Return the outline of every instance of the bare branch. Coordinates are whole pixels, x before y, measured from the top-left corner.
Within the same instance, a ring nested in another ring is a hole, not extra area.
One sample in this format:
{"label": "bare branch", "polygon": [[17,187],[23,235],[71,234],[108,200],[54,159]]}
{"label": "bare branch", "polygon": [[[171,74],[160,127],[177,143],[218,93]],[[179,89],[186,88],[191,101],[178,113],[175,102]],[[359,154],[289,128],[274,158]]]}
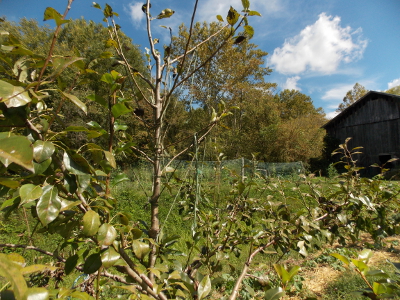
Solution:
{"label": "bare branch", "polygon": [[252,261],[257,254],[262,251],[276,242],[277,241],[273,240],[268,243],[264,245],[259,247],[250,254],[242,270],[241,274],[238,278],[236,282],[232,292],[229,298],[229,300],[235,300],[237,297],[239,293],[242,282],[246,275]]}

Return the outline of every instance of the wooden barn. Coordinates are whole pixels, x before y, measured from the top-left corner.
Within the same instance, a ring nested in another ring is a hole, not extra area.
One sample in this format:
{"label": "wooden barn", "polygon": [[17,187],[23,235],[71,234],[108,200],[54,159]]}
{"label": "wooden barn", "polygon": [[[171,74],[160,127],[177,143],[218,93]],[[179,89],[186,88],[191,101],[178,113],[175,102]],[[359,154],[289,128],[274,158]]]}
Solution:
{"label": "wooden barn", "polygon": [[[370,91],[365,95],[328,122],[322,127],[326,129],[327,134],[338,139],[342,144],[348,137],[352,138],[349,144],[350,148],[360,146],[364,147],[360,151],[364,153],[358,157],[359,166],[367,168],[367,173],[372,174],[378,171],[367,167],[375,163],[381,165],[392,158],[400,158],[400,96],[380,92]],[[388,166],[393,168],[393,165]]]}

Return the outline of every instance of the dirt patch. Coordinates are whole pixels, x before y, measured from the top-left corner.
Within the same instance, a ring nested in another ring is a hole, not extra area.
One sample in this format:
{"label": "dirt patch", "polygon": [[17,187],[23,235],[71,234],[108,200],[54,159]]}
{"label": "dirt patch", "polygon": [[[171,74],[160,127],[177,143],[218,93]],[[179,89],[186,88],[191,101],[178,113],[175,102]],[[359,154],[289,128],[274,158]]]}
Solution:
{"label": "dirt patch", "polygon": [[[303,290],[306,294],[310,294],[321,300],[329,284],[333,282],[342,275],[341,271],[336,270],[328,265],[324,264],[322,265],[318,265],[312,268],[304,268],[303,266],[300,275],[304,277],[303,286]],[[368,265],[377,268],[387,263],[387,259],[393,262],[400,262],[400,236],[391,237],[384,240],[385,247],[381,249],[373,250],[373,255],[370,260]],[[373,243],[372,239],[367,235],[363,235],[359,243],[350,246],[360,250],[365,249],[367,245],[372,245]],[[300,300],[306,298],[299,296],[287,296],[282,299],[289,300]],[[312,260],[323,252],[312,255],[306,259]],[[300,260],[297,264],[301,264]],[[333,247],[338,247],[338,244]]]}

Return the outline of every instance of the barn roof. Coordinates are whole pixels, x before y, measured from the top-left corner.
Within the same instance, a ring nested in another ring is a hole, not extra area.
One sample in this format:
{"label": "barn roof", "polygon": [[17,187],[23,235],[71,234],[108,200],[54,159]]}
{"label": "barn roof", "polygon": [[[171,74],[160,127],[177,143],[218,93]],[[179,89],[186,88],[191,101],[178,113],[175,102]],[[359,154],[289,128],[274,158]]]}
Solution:
{"label": "barn roof", "polygon": [[369,91],[362,97],[345,109],[343,111],[323,125],[322,128],[326,128],[332,126],[336,123],[344,118],[345,118],[354,111],[358,109],[365,102],[371,99],[376,99],[377,97],[384,98],[395,98],[399,100],[400,102],[400,96],[397,95],[374,91]]}

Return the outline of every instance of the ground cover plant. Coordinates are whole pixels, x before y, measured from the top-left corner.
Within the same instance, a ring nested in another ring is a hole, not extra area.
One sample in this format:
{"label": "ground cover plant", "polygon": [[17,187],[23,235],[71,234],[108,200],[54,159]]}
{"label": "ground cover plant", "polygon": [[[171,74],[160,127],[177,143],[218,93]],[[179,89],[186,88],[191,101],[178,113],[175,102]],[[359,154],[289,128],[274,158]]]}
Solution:
{"label": "ground cover plant", "polygon": [[[164,143],[168,127],[165,120],[174,97],[174,90],[207,64],[228,43],[239,44],[254,34],[247,18],[260,15],[251,9],[249,1],[243,0],[241,14],[231,7],[225,18],[218,16],[219,21],[227,23],[214,34],[222,36],[221,43],[213,48],[208,58],[193,71],[182,68],[190,53],[210,40],[212,36],[192,48],[189,34],[186,45],[176,57],[172,57],[170,46],[165,44],[163,55],[157,48],[158,40],[152,36],[151,25],[153,21],[171,17],[175,12],[167,8],[152,17],[150,1],[142,6],[147,22],[150,48],[147,54],[148,72],[142,72],[131,66],[124,53],[119,26],[113,21],[116,14],[108,4],[103,8],[94,2],[94,7],[102,11],[110,35],[105,44],[114,52],[106,51],[98,59],[110,60],[122,69],[98,73],[91,68],[96,62],[86,60],[80,54],[61,56],[53,53],[58,34],[64,24],[70,22],[65,18],[72,4],[70,0],[63,15],[51,8],[45,10],[45,20],[53,20],[57,24],[49,51],[44,57],[22,44],[9,32],[1,31],[0,126],[0,185],[1,209],[4,215],[1,225],[2,237],[11,233],[9,241],[0,243],[0,277],[5,279],[1,292],[2,299],[73,299],[110,298],[116,295],[130,299],[203,299],[212,296],[215,289],[223,292],[222,298],[234,300],[245,293],[250,297],[257,295],[250,276],[253,263],[260,257],[273,263],[275,277],[264,285],[257,286],[258,295],[266,299],[277,299],[293,289],[302,289],[297,266],[286,266],[279,262],[287,255],[307,256],[309,251],[337,241],[343,244],[356,241],[363,232],[369,233],[377,245],[384,237],[398,233],[398,187],[382,180],[360,178],[354,156],[358,150],[347,149],[347,142],[338,149],[345,171],[333,188],[304,175],[295,179],[270,178],[254,170],[247,177],[232,171],[227,182],[215,168],[214,185],[202,182],[199,170],[199,147],[209,132],[230,114],[230,108],[221,101],[210,109],[207,125],[190,135],[190,142],[184,145],[179,152],[168,155]],[[85,119],[89,106],[75,94],[82,95],[83,86],[93,80],[102,83],[102,90],[86,88],[94,93],[87,96],[88,101],[100,106],[106,120],[103,126],[88,117],[82,125],[65,126],[63,109],[67,103],[75,105]],[[117,158],[139,157],[151,164],[150,175],[147,182],[118,171]],[[147,129],[148,143],[141,148],[128,132],[123,118],[132,114]],[[173,167],[173,160],[187,152],[196,171],[189,176]],[[132,180],[137,182],[136,190],[118,189],[118,184],[127,184]],[[69,137],[80,136],[80,143],[69,143]],[[382,289],[372,290],[372,295],[379,296]],[[216,157],[217,162],[224,158],[222,154]],[[17,239],[15,231],[21,231]],[[385,287],[388,283],[378,283]]]}

